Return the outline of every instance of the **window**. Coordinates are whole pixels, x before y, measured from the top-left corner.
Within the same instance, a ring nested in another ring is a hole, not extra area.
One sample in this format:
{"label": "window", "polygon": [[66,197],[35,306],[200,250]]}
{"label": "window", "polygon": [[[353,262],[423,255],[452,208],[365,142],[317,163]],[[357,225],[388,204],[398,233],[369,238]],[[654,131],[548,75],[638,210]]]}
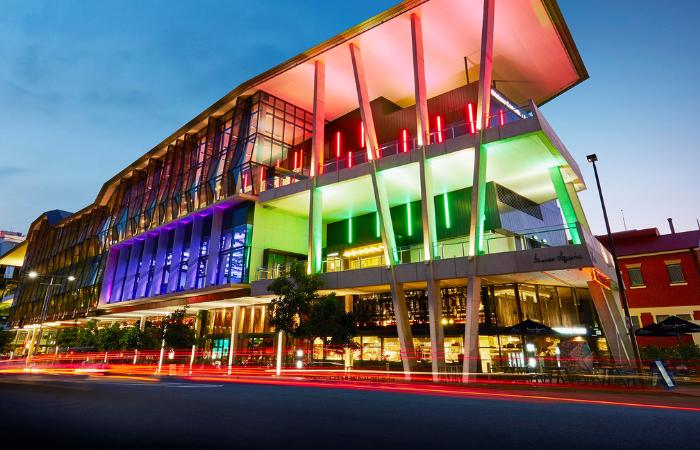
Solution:
{"label": "window", "polygon": [[671,284],[680,283],[685,283],[683,272],[680,263],[673,263],[671,264],[667,264],[666,266]]}
{"label": "window", "polygon": [[642,274],[640,266],[635,268],[628,268],[628,272],[630,280],[631,287],[645,286],[644,280]]}
{"label": "window", "polygon": [[638,316],[632,316],[630,317],[633,325],[633,328],[635,331],[642,327],[641,326],[640,320]]}

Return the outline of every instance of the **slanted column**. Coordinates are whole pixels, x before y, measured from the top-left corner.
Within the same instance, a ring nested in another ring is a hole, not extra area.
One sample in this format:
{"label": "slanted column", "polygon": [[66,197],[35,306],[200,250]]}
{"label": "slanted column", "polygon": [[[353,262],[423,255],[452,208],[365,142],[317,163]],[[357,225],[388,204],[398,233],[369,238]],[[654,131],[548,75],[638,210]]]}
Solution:
{"label": "slanted column", "polygon": [[561,173],[561,169],[559,166],[549,167],[549,174],[557,196],[558,201],[565,223],[568,227],[567,234],[570,236],[572,243],[576,245],[581,244],[581,238],[579,234],[577,226],[578,218]]}
{"label": "slanted column", "polygon": [[377,207],[383,232],[382,237],[385,250],[386,265],[392,265],[396,263],[397,259],[395,239],[388,200],[383,181],[378,175],[374,161],[378,147],[378,143],[367,87],[361,53],[359,48],[354,44],[349,44],[359,105],[365,133],[368,160],[372,162],[371,178]]}
{"label": "slanted column", "polygon": [[319,273],[322,269],[323,224],[322,219],[322,192],[317,188],[316,175],[322,173],[323,159],[324,155],[325,127],[325,64],[320,61],[315,61],[314,92],[313,121],[312,150],[311,174],[313,178],[310,193],[309,214],[308,254],[307,273]]}
{"label": "slanted column", "polygon": [[411,24],[413,52],[414,83],[415,87],[417,136],[419,146],[423,146],[429,144],[429,137],[430,133],[425,76],[424,58],[422,25],[420,17],[415,13],[411,15]]}
{"label": "slanted column", "polygon": [[207,287],[217,284],[219,273],[218,262],[221,248],[220,247],[223,222],[223,218],[224,210],[219,208],[214,208],[212,218],[212,227],[210,233],[209,251],[205,282]]}
{"label": "slanted column", "polygon": [[468,278],[465,325],[464,343],[463,380],[466,383],[475,380],[475,375],[477,371],[478,355],[479,327],[479,308],[481,300],[481,278],[472,275]]}
{"label": "slanted column", "polygon": [[146,295],[152,296],[160,294],[161,285],[163,277],[164,268],[165,264],[169,238],[169,232],[164,231],[159,234],[158,239],[154,269],[153,279],[151,285],[151,292]]}
{"label": "slanted column", "polygon": [[197,215],[194,215],[189,250],[189,255],[187,277],[185,285],[185,289],[194,289],[196,282],[197,272],[199,260],[203,227],[203,218]]}
{"label": "slanted column", "polygon": [[136,240],[131,246],[130,256],[128,262],[122,298],[124,300],[129,300],[133,298],[132,294],[134,293],[134,286],[136,279],[136,275],[139,270],[139,260],[140,262],[143,246],[143,241]]}
{"label": "slanted column", "polygon": [[591,231],[579,199],[578,194],[575,188],[573,183],[570,182],[565,184],[566,189],[574,211],[577,220],[581,225],[585,229]]}
{"label": "slanted column", "polygon": [[175,230],[174,237],[169,277],[167,291],[169,293],[177,292],[178,287],[178,281],[180,273],[180,268],[182,256],[186,225],[178,223]]}
{"label": "slanted column", "polygon": [[477,125],[477,133],[475,141],[474,162],[471,205],[470,228],[469,256],[475,256],[483,253],[483,229],[485,217],[485,185],[487,161],[486,149],[482,141],[482,136],[490,110],[492,75],[493,34],[494,26],[494,8],[495,0],[484,0],[480,65],[480,76],[478,86]]}
{"label": "slanted column", "polygon": [[605,335],[610,352],[614,361],[619,364],[625,364],[632,365],[633,355],[631,349],[631,342],[624,325],[624,321],[620,309],[614,301],[614,297],[606,295],[606,290],[598,283],[594,281],[588,281],[588,286],[599,321]]}
{"label": "slanted column", "polygon": [[403,284],[392,281],[391,286],[393,305],[399,340],[401,353],[401,359],[406,377],[410,379],[410,373],[415,365],[415,350],[413,342],[413,338],[408,315],[405,296],[405,290]]}
{"label": "slanted column", "polygon": [[136,288],[136,294],[135,298],[142,298],[148,295],[145,291],[148,283],[148,278],[151,265],[151,260],[153,259],[156,242],[156,237],[147,235],[144,241],[140,267],[139,270],[138,282]]}

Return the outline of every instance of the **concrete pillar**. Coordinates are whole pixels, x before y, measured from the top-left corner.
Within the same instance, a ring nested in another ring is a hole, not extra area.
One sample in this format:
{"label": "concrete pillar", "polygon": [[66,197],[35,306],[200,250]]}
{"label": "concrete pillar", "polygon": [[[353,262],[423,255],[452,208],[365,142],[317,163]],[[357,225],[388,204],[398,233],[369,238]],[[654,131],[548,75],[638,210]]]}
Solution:
{"label": "concrete pillar", "polygon": [[[353,349],[346,347],[344,357],[344,365],[346,370],[353,368],[354,362]],[[343,300],[344,302],[344,311],[347,313],[353,313],[353,295],[345,295]]]}
{"label": "concrete pillar", "polygon": [[153,258],[156,245],[156,237],[147,235],[144,241],[140,267],[139,270],[138,282],[136,288],[136,298],[142,298],[147,296],[146,289],[148,282],[148,278],[151,266],[151,261]]}
{"label": "concrete pillar", "polygon": [[259,328],[261,333],[264,332],[265,327],[265,323],[267,311],[267,306],[265,305],[260,305],[260,313],[258,325]]}
{"label": "concrete pillar", "polygon": [[576,224],[578,219],[567,189],[559,166],[549,167],[549,174],[557,196],[558,201],[565,223],[569,228],[566,232],[574,245],[582,244]]}
{"label": "concrete pillar", "polygon": [[212,219],[212,226],[210,234],[209,252],[206,275],[206,287],[218,284],[219,271],[218,262],[221,248],[220,245],[223,222],[223,218],[224,210],[220,208],[214,208]]}
{"label": "concrete pillar", "polygon": [[196,282],[197,272],[199,261],[202,234],[203,230],[203,219],[201,216],[195,215],[193,219],[192,231],[189,248],[189,258],[188,263],[187,278],[185,286],[185,290],[194,289]]}
{"label": "concrete pillar", "polygon": [[154,273],[153,280],[151,284],[151,292],[146,295],[152,296],[160,294],[161,285],[163,278],[164,264],[165,266],[169,236],[169,232],[163,231],[159,234],[158,238],[154,268]]}
{"label": "concrete pillar", "polygon": [[445,362],[444,334],[442,322],[442,298],[440,286],[440,282],[434,278],[431,262],[428,267],[427,288],[429,320],[429,328],[431,343],[431,364],[433,375],[433,380],[438,382],[440,367]]}
{"label": "concrete pillar", "polygon": [[234,306],[233,308],[231,326],[231,331],[229,347],[229,353],[228,366],[230,371],[235,359],[237,349],[238,335],[238,328],[241,306]]}
{"label": "concrete pillar", "polygon": [[141,259],[144,241],[137,240],[132,243],[129,259],[127,266],[123,291],[122,295],[122,299],[129,300],[133,298],[134,289],[134,285],[136,281],[136,277],[139,270],[139,263]]}
{"label": "concrete pillar", "polygon": [[475,256],[483,253],[483,228],[485,216],[485,184],[487,161],[486,149],[482,144],[482,136],[490,110],[492,75],[493,37],[494,23],[494,12],[495,0],[484,0],[480,63],[480,76],[478,86],[477,121],[478,132],[475,140],[474,163],[471,206],[469,256]]}
{"label": "concrete pillar", "polygon": [[[594,281],[589,281],[588,286],[598,317],[600,324],[603,329],[611,355],[614,361],[619,364],[633,365],[632,361],[633,357],[631,352],[627,350],[624,340],[629,340],[619,308],[615,304],[610,302],[606,295],[605,290],[600,284]],[[616,320],[616,315],[620,317]]]}
{"label": "concrete pillar", "polygon": [[312,177],[319,173],[324,163],[325,123],[325,64],[317,59],[314,63],[314,92],[313,115],[312,152],[311,158],[310,173]]}
{"label": "concrete pillar", "polygon": [[479,318],[479,308],[481,300],[481,278],[472,275],[468,278],[466,310],[464,344],[463,381],[467,382],[475,380],[478,366]]}
{"label": "concrete pillar", "polygon": [[176,292],[178,288],[178,282],[180,271],[180,265],[183,254],[183,248],[186,225],[179,223],[176,226],[175,231],[172,252],[170,271],[167,292],[170,293]]}
{"label": "concrete pillar", "polygon": [[364,125],[368,160],[374,160],[377,153],[379,147],[368,92],[363,63],[360,50],[355,44],[351,43],[349,46],[351,56],[360,112],[363,125]]}
{"label": "concrete pillar", "polygon": [[247,332],[250,333],[254,333],[255,320],[256,310],[256,305],[252,305],[248,308],[250,308],[250,315],[248,324],[248,328]]}
{"label": "concrete pillar", "polygon": [[[307,265],[308,273],[318,273],[322,271],[323,226],[322,209],[323,202],[322,191],[316,187],[312,187],[310,191],[309,214],[308,258]],[[315,178],[313,183],[316,184]]]}
{"label": "concrete pillar", "polygon": [[427,98],[425,76],[422,26],[420,17],[416,14],[411,14],[411,21],[414,77],[416,107],[416,125],[418,145],[423,146],[428,144],[430,132],[429,127],[429,115],[427,103]]}
{"label": "concrete pillar", "polygon": [[413,342],[413,338],[406,305],[405,292],[403,284],[392,281],[391,286],[393,304],[401,352],[401,357],[404,370],[407,378],[410,378],[410,373],[415,365],[415,350]]}
{"label": "concrete pillar", "polygon": [[111,298],[112,291],[118,260],[119,250],[115,247],[109,248],[109,250],[104,273],[100,297],[100,303],[108,303]]}

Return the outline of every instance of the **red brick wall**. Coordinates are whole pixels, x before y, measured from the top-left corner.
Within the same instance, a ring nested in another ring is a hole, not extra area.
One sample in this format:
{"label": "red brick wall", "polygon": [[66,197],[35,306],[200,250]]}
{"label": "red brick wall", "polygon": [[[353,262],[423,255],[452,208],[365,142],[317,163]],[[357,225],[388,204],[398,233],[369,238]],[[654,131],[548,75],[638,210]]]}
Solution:
{"label": "red brick wall", "polygon": [[[700,276],[694,254],[689,252],[624,258],[620,260],[620,266],[625,285],[628,289],[627,294],[630,308],[650,308],[655,307],[700,305]],[[665,261],[679,259],[687,285],[671,285],[666,267]],[[630,289],[630,283],[626,265],[641,263],[641,269],[646,287]]]}

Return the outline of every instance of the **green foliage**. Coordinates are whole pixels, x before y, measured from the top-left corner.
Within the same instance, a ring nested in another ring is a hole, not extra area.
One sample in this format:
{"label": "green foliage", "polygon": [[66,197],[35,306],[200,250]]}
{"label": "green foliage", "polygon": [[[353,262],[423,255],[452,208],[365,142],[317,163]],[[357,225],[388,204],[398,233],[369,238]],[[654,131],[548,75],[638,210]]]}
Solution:
{"label": "green foliage", "polygon": [[342,302],[332,293],[321,297],[317,291],[322,285],[322,281],[318,275],[310,275],[306,273],[304,264],[296,263],[290,267],[286,273],[273,281],[267,289],[278,297],[272,301],[269,311],[270,323],[277,330],[296,338],[322,338],[331,344],[340,347],[350,347],[354,345],[353,338],[356,333],[354,317],[352,313],[346,313]]}
{"label": "green foliage", "polygon": [[685,344],[672,347],[661,347],[653,345],[650,345],[640,348],[640,352],[642,359],[654,360],[658,359],[665,360],[682,360],[687,362],[695,360],[700,360],[700,347],[693,344]]}
{"label": "green foliage", "polygon": [[194,330],[184,323],[186,312],[183,308],[182,310],[176,310],[164,319],[162,323],[163,331],[163,337],[168,348],[179,349],[191,347],[195,341],[195,334]]}
{"label": "green foliage", "polygon": [[141,349],[148,350],[159,349],[162,344],[162,332],[161,328],[149,326],[148,327],[148,323],[144,331],[140,335],[140,342],[138,348]]}
{"label": "green foliage", "polygon": [[15,337],[15,332],[3,329],[0,329],[0,353],[3,353],[11,351],[10,347]]}
{"label": "green foliage", "polygon": [[124,349],[121,345],[121,340],[123,333],[119,323],[115,323],[110,326],[100,329],[96,333],[95,338],[98,350],[103,351],[111,351]]}

